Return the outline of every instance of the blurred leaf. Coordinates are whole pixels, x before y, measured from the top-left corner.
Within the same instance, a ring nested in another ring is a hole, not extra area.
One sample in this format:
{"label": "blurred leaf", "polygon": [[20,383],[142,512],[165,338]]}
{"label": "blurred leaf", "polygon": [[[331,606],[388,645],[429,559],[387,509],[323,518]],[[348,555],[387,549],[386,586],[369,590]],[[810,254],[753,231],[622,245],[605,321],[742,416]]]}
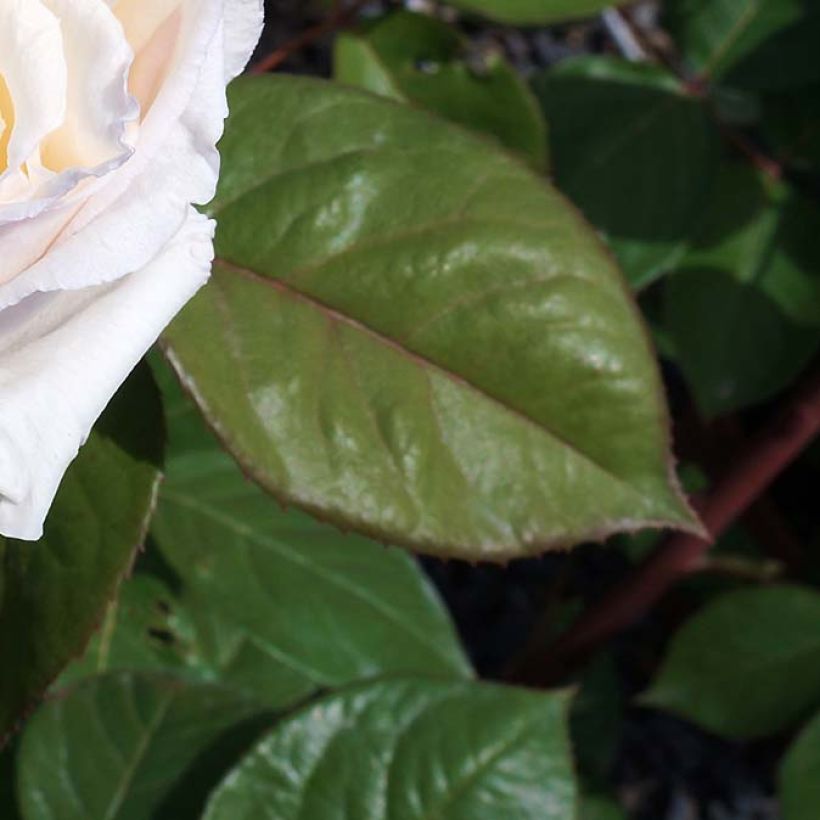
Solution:
{"label": "blurred leaf", "polygon": [[228,776],[209,803],[206,820],[271,820],[349,818],[359,820],[442,818],[453,820],[562,820],[575,816],[575,790],[566,726],[567,698],[561,694],[532,692],[494,686],[397,679],[357,688],[316,702],[283,722]]}
{"label": "blurred leaf", "polygon": [[665,324],[673,339],[676,355],[703,413],[709,416],[730,412],[764,400],[790,384],[811,359],[820,344],[820,214],[814,206],[784,185],[765,184],[752,168],[738,164],[725,167],[692,248],[666,283]]}
{"label": "blurred leaf", "polygon": [[399,11],[371,25],[361,32],[341,35],[336,41],[335,74],[337,80],[403,101],[408,101],[471,129],[494,137],[511,150],[521,153],[539,170],[546,166],[547,129],[540,109],[529,88],[516,70],[507,63],[501,53],[470,53],[470,42],[453,28],[431,17]]}
{"label": "blurred leaf", "polygon": [[139,368],[113,400],[65,477],[45,527],[44,538],[35,544],[0,539],[0,742],[24,711],[32,706],[66,663],[83,650],[132,561],[135,550],[142,543],[155,496],[163,445],[163,429],[159,399],[147,368]]}
{"label": "blurred leaf", "polygon": [[721,596],[694,616],[675,636],[655,681],[641,702],[674,712],[720,735],[745,738],[771,734],[795,722],[820,702],[820,594],[801,587],[780,586],[736,591]]}
{"label": "blurred leaf", "polygon": [[258,736],[265,721],[258,704],[227,689],[209,684],[189,684],[168,677],[119,673],[88,680],[64,696],[46,703],[32,718],[22,738],[18,760],[18,796],[25,820],[90,820],[95,817],[122,820],[163,817],[179,820],[199,817],[210,786],[219,780]]}
{"label": "blurred leaf", "polygon": [[500,22],[521,25],[533,25],[554,22],[567,19],[576,19],[592,15],[613,4],[613,0],[448,0],[449,4],[487,17]]}
{"label": "blurred leaf", "polygon": [[605,785],[614,763],[623,725],[625,700],[619,671],[610,653],[599,653],[586,667],[577,693],[572,703],[571,718],[571,732],[573,744],[573,753],[577,769],[585,782]]}
{"label": "blurred leaf", "polygon": [[817,43],[820,36],[820,6],[813,0],[669,0],[664,5],[666,26],[675,39],[689,65],[700,75],[749,88],[774,89],[806,84],[820,80],[820,63],[817,59]]}
{"label": "blurred leaf", "polygon": [[593,794],[582,796],[579,816],[579,820],[627,820],[626,812],[614,798]]}
{"label": "blurred leaf", "polygon": [[783,820],[816,820],[820,807],[820,714],[817,714],[813,719],[801,732],[783,759],[779,775],[779,794]]}
{"label": "blurred leaf", "polygon": [[771,143],[778,158],[783,162],[800,171],[820,173],[820,84],[791,93],[773,94],[764,96],[764,114],[763,125],[765,133]]}
{"label": "blurred leaf", "polygon": [[214,278],[171,328],[165,340],[170,360],[220,437],[250,475],[279,497],[330,521],[427,552],[495,560],[602,537],[613,531],[656,525],[697,527],[672,478],[661,383],[640,319],[616,268],[565,200],[518,163],[474,136],[406,107],[330,83],[268,76],[233,85],[232,123],[222,144],[225,168],[212,212],[220,218]]}
{"label": "blurred leaf", "polygon": [[543,106],[550,128],[552,162],[557,184],[606,236],[634,288],[643,287],[670,269],[684,252],[692,227],[706,205],[717,168],[719,141],[715,126],[701,100],[686,95],[677,80],[661,68],[605,57],[584,57],[568,61],[535,77],[534,89]]}

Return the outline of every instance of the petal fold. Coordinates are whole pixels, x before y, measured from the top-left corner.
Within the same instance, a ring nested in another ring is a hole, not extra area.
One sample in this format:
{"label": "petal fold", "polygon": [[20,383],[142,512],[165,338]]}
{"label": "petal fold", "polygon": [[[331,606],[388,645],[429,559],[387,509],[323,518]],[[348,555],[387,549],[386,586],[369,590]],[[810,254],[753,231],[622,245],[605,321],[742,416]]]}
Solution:
{"label": "petal fold", "polygon": [[4,312],[0,336],[0,535],[30,540],[41,537],[43,523],[63,475],[108,401],[172,318],[208,279],[213,255],[213,223],[191,208],[184,224],[167,248],[144,268],[113,283],[80,290],[38,294]]}

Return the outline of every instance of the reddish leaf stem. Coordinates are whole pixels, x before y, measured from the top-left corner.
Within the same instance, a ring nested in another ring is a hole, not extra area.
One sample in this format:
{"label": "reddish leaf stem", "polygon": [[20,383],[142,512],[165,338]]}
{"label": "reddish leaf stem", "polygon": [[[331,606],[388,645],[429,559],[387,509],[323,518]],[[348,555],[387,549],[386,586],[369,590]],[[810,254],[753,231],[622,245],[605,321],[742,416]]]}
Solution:
{"label": "reddish leaf stem", "polygon": [[[652,608],[676,582],[702,566],[711,541],[685,534],[672,536],[633,574],[589,609],[559,638],[539,661],[538,668],[526,670],[522,678],[528,682],[546,685],[557,682],[597,647],[636,622]],[[820,373],[813,373],[770,426],[751,442],[748,449],[728,470],[709,495],[696,505],[707,528],[714,538],[718,537],[754,503],[777,477],[812,441],[820,432]]]}
{"label": "reddish leaf stem", "polygon": [[341,2],[334,3],[334,9],[326,18],[316,25],[307,29],[302,33],[275,50],[255,64],[250,70],[250,74],[259,75],[276,69],[292,55],[324,36],[345,27],[354,20],[358,13],[366,4],[369,0],[359,0],[346,8]]}

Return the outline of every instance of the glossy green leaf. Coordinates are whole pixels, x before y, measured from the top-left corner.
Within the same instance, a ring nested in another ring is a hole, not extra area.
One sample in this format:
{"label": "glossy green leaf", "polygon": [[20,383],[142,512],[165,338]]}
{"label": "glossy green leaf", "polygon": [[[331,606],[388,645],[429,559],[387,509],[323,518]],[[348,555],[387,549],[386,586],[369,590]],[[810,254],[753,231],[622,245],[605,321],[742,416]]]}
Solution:
{"label": "glossy green leaf", "polygon": [[207,679],[217,677],[219,671],[202,656],[190,617],[173,591],[157,577],[143,572],[138,572],[123,583],[118,596],[110,606],[101,627],[92,639],[83,655],[67,667],[54,686],[58,690],[90,676],[112,670],[147,671],[167,671]]}
{"label": "glossy green leaf", "polygon": [[643,699],[644,703],[675,712],[718,734],[734,737],[754,737],[770,734],[790,725],[820,703],[820,594],[801,587],[782,586],[730,592],[715,600],[694,616],[675,636],[657,678]]}
{"label": "glossy green leaf", "polygon": [[191,684],[169,677],[119,673],[88,680],[40,709],[26,727],[18,757],[18,797],[24,820],[136,820],[162,817],[183,820],[199,818],[211,783],[217,782],[255,740],[266,721],[258,704],[226,688],[209,684]]}
{"label": "glossy green leaf", "polygon": [[154,500],[162,455],[163,431],[159,399],[148,371],[140,368],[114,398],[64,480],[47,521],[43,539],[35,544],[0,539],[0,739],[6,734],[23,711],[31,707],[67,662],[82,652],[133,559],[134,552],[142,542]]}
{"label": "glossy green leaf", "polygon": [[419,567],[404,552],[340,533],[297,512],[280,510],[274,500],[243,478],[235,464],[220,451],[191,404],[168,378],[167,368],[155,367],[169,421],[169,461],[148,553],[112,611],[100,638],[69,672],[70,679],[106,669],[156,669],[165,666],[194,679],[219,680],[252,693],[269,706],[288,706],[323,687],[337,686],[374,675],[429,672],[444,677],[466,678],[471,674],[446,611]]}
{"label": "glossy green leaf", "polygon": [[779,774],[779,794],[783,820],[815,820],[820,810],[820,714],[817,714],[800,733],[786,754],[782,762]]}
{"label": "glossy green leaf", "polygon": [[817,59],[816,47],[820,33],[820,6],[813,0],[668,0],[664,5],[666,27],[671,32],[690,67],[701,76],[755,89],[773,89],[806,84],[820,80],[820,63]]}
{"label": "glossy green leaf", "polygon": [[408,101],[476,131],[490,135],[512,150],[521,153],[539,169],[546,165],[546,127],[540,109],[529,88],[520,75],[498,52],[483,53],[474,48],[457,30],[432,17],[406,12],[398,12],[369,25],[359,32],[344,34],[337,38],[335,49],[335,75],[337,80],[403,101]]}
{"label": "glossy green leaf", "polygon": [[592,15],[613,4],[613,0],[448,0],[449,4],[501,22],[522,25],[531,25],[547,23],[568,19],[576,19]]}
{"label": "glossy green leaf", "polygon": [[662,388],[644,328],[615,266],[571,207],[539,178],[480,138],[406,107],[333,84],[294,78],[265,77],[237,83],[233,92],[233,119],[222,145],[225,167],[212,212],[220,221],[214,278],[169,330],[165,345],[175,368],[220,437],[250,475],[275,494],[335,523],[429,552],[496,560],[654,524],[696,528],[672,476]]}
{"label": "glossy green leaf", "polygon": [[296,511],[284,513],[269,496],[244,479],[229,457],[215,450],[172,460],[161,495],[153,530],[162,552],[181,580],[181,599],[196,632],[196,654],[225,681],[257,693],[267,703],[277,706],[287,705],[319,689],[381,674],[425,672],[460,677],[470,674],[447,615],[428,582],[408,555],[355,537],[346,537]]}
{"label": "glossy green leaf", "polygon": [[357,688],[316,702],[278,725],[229,775],[211,799],[205,817],[209,820],[292,820],[361,820],[443,818],[450,820],[565,820],[575,816],[576,798],[566,726],[566,698],[563,694],[541,693],[484,685],[397,680]]}
{"label": "glossy green leaf", "polygon": [[677,80],[661,68],[604,57],[586,57],[568,61],[535,77],[534,88],[550,124],[551,154],[556,183],[607,238],[634,288],[643,287],[669,270],[684,252],[691,231],[707,203],[717,168],[719,145],[717,130],[702,100],[687,95]]}
{"label": "glossy green leaf", "polygon": [[786,186],[765,183],[750,166],[737,164],[725,168],[692,248],[679,264],[679,269],[666,283],[664,324],[672,338],[676,356],[705,415],[723,414],[769,398],[790,383],[809,362],[820,345],[820,245],[816,242],[820,229],[820,210]]}

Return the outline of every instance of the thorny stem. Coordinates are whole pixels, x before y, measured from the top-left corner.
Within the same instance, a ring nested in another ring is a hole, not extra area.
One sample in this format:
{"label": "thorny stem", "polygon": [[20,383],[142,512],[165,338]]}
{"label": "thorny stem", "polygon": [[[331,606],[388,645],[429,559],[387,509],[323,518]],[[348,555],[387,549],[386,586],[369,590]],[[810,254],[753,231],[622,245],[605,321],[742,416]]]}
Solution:
{"label": "thorny stem", "polygon": [[[542,656],[536,669],[522,670],[525,682],[546,685],[556,683],[596,648],[640,619],[683,577],[702,568],[712,541],[687,534],[679,534],[670,537],[652,556],[629,577],[584,613]],[[784,469],[794,461],[820,432],[820,372],[814,372],[796,392],[770,426],[751,442],[748,449],[727,471],[711,493],[696,506],[708,531],[716,539],[755,502]]]}
{"label": "thorny stem", "polygon": [[276,69],[284,63],[289,57],[327,34],[343,28],[353,21],[361,9],[367,4],[368,0],[360,0],[346,7],[343,3],[336,0],[333,7],[333,11],[322,21],[281,46],[259,61],[250,69],[250,73],[256,75],[263,74]]}

